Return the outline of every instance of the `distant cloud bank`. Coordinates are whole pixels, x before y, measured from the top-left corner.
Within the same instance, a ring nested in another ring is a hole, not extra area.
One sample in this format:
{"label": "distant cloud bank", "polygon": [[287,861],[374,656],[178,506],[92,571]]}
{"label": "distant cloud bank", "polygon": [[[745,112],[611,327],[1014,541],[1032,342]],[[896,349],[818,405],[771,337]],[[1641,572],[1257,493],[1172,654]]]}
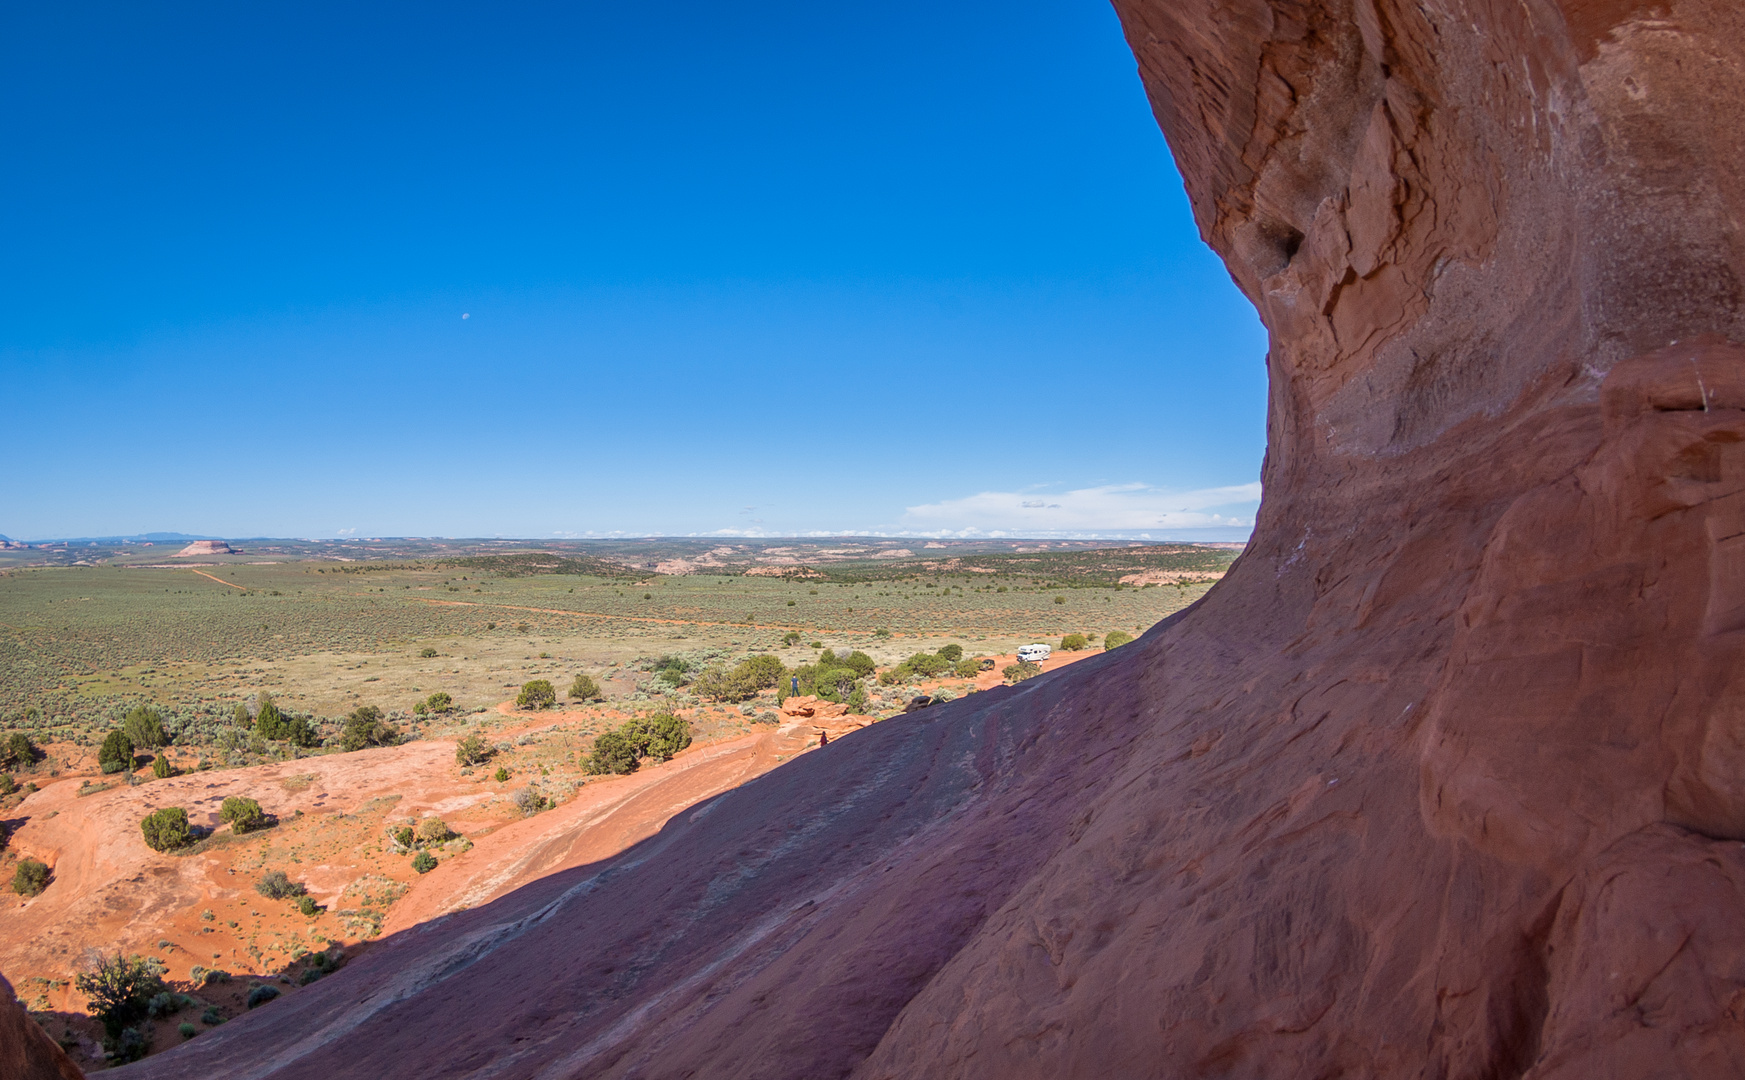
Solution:
{"label": "distant cloud bank", "polygon": [[1108,485],[1061,492],[987,492],[906,508],[901,527],[916,534],[975,536],[1071,537],[1090,536],[1165,536],[1217,533],[1245,537],[1252,528],[1261,490],[1259,482],[1233,486],[1174,492],[1139,484]]}

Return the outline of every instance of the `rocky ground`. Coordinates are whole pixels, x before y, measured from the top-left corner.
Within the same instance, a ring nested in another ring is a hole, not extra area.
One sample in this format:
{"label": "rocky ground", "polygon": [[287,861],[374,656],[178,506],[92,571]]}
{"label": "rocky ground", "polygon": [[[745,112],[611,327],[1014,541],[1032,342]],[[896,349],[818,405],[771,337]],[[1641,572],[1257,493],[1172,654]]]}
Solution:
{"label": "rocky ground", "polygon": [[[96,773],[70,774],[48,781],[6,816],[17,824],[5,873],[23,856],[41,859],[53,868],[52,885],[40,897],[0,900],[0,964],[25,1004],[86,1069],[102,1067],[100,1032],[71,981],[94,953],[142,955],[161,960],[172,983],[202,1004],[150,1024],[153,1053],[182,1043],[178,1024],[196,1020],[208,1003],[235,1018],[252,988],[265,982],[294,995],[316,955],[336,945],[353,962],[380,941],[438,917],[480,906],[553,874],[609,859],[653,837],[673,816],[819,747],[820,737],[837,738],[876,721],[812,699],[792,699],[775,723],[747,723],[736,709],[698,719],[700,739],[672,760],[626,776],[594,778],[571,790],[553,780],[572,776],[593,732],[623,718],[608,707],[534,714],[499,705],[491,738],[509,746],[485,766],[463,770],[454,760],[454,739],[421,740],[389,748],[302,758],[271,765],[196,772],[130,786]],[[182,806],[209,837],[185,852],[156,853],[144,844],[138,821],[161,806]],[[438,816],[459,838],[428,848],[440,865],[420,875],[388,830]],[[228,796],[254,797],[277,823],[239,837],[219,820],[219,807]],[[302,884],[321,910],[305,916],[292,901],[267,899],[254,884],[273,869]],[[556,807],[528,815],[513,797],[528,786],[554,796]],[[1055,653],[1043,666],[1052,670],[1092,655]],[[207,968],[230,974],[224,983],[197,979]],[[983,689],[1000,681],[998,667],[975,680]],[[909,688],[916,695],[936,690],[936,680]]]}

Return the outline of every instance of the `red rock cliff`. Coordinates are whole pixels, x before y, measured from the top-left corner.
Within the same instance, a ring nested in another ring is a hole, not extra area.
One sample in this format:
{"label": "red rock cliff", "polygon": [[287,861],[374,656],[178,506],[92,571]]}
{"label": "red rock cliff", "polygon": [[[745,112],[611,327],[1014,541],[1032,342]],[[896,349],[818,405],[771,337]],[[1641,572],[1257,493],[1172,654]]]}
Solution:
{"label": "red rock cliff", "polygon": [[132,1069],[145,1076],[954,1077],[1724,1077],[1745,1073],[1745,359],[1740,309],[1745,16],[1724,0],[1120,0],[1117,6],[1204,233],[1270,326],[1271,415],[1261,525],[1239,564],[1204,602],[1113,655],[857,732],[687,814],[625,857],[534,882],[503,900],[399,936],[332,978]]}
{"label": "red rock cliff", "polygon": [[10,982],[0,975],[0,1080],[83,1080],[84,1074],[67,1056],[60,1046],[31,1018],[16,997]]}

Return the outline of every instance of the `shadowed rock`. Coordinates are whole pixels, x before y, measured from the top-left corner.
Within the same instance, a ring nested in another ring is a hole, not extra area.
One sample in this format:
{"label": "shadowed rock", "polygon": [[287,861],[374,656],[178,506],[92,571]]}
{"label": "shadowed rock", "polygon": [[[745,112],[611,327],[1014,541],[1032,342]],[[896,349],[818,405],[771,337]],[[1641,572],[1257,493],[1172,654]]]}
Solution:
{"label": "shadowed rock", "polygon": [[84,1074],[68,1057],[59,1045],[31,1018],[16,997],[10,982],[0,975],[0,1080],[83,1080]]}

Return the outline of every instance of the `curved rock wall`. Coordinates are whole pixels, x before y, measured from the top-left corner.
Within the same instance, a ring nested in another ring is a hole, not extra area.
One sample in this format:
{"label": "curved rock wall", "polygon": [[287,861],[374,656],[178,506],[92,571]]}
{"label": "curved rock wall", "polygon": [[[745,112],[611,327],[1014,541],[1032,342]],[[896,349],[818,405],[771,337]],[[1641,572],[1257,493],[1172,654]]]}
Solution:
{"label": "curved rock wall", "polygon": [[83,1080],[84,1074],[68,1057],[59,1045],[33,1021],[17,998],[11,984],[0,975],[0,1080]]}
{"label": "curved rock wall", "polygon": [[331,978],[132,1069],[141,1076],[954,1077],[1635,1077],[1745,1074],[1745,698],[1745,328],[1738,324],[1745,25],[1734,3],[1710,0],[1118,0],[1125,27],[1204,232],[1272,329],[1269,449],[1260,526],[1248,551],[1206,600],[1114,654],[856,732],[678,818],[659,836],[614,860],[533,882],[505,899],[398,935]]}

